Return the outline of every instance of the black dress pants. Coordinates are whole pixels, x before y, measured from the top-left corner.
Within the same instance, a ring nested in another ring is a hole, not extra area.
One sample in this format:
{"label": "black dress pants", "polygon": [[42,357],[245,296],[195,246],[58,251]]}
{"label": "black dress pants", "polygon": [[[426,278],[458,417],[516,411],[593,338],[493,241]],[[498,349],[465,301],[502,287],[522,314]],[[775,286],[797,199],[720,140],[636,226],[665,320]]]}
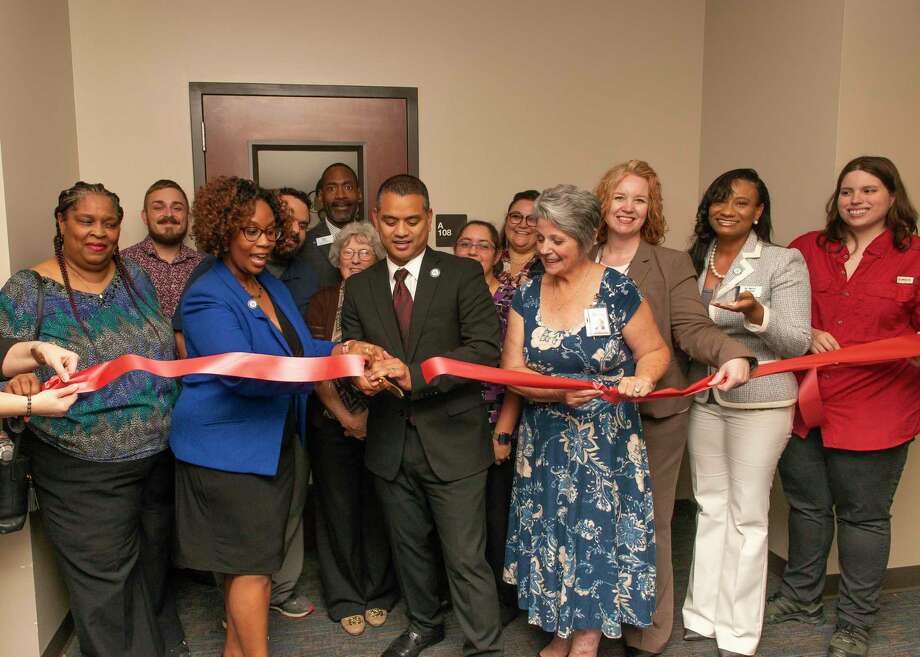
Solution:
{"label": "black dress pants", "polygon": [[501,626],[494,577],[485,558],[485,506],[486,470],[455,481],[443,481],[433,473],[415,427],[407,426],[404,452],[400,470],[392,481],[375,476],[376,487],[385,511],[396,570],[407,606],[410,628],[427,635],[443,623],[443,612],[438,593],[438,570],[441,566],[430,540],[434,528],[439,535],[456,619],[465,636],[463,651],[465,657],[498,657],[502,655]]}
{"label": "black dress pants", "polygon": [[363,615],[366,609],[379,608],[391,610],[399,597],[382,508],[364,462],[364,442],[345,435],[339,423],[329,421],[313,427],[309,441],[315,482],[316,518],[316,542],[320,575],[329,616],[334,622],[353,615]]}
{"label": "black dress pants", "polygon": [[879,608],[879,596],[888,561],[890,546],[890,508],[906,461],[909,442],[889,449],[870,451],[854,451],[823,447],[820,430],[812,430],[805,440],[792,436],[779,462],[779,469],[784,492],[790,505],[789,528],[789,556],[781,587],[784,596],[807,603],[819,600],[824,592],[828,554],[833,540],[836,522],[840,572],[840,584],[837,604],[838,622],[857,626],[866,630],[871,629]]}
{"label": "black dress pants", "polygon": [[512,457],[500,464],[492,464],[488,469],[486,489],[486,557],[494,576],[500,603],[505,607],[518,611],[518,601],[516,587],[503,581],[503,574],[512,488],[514,473],[514,455],[512,451]]}
{"label": "black dress pants", "polygon": [[70,605],[82,653],[86,657],[161,657],[167,648],[174,648],[184,637],[176,609],[174,593],[167,584],[174,519],[174,460],[171,451],[129,462],[93,462],[72,457],[30,435],[27,449],[32,459],[32,473],[45,528],[56,554],[70,597]]}

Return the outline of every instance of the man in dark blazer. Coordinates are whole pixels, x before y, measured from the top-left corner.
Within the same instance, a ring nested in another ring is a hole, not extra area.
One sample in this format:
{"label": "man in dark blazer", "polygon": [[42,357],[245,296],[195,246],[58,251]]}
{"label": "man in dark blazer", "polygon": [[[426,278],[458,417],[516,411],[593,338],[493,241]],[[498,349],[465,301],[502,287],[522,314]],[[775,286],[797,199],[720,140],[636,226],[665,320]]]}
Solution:
{"label": "man in dark blazer", "polygon": [[362,220],[360,212],[362,197],[360,185],[355,171],[345,163],[338,162],[330,165],[325,169],[317,185],[317,198],[321,205],[322,210],[320,222],[308,233],[306,241],[301,257],[317,275],[320,288],[339,285],[341,278],[339,271],[329,260],[330,247],[338,231],[350,222]]}
{"label": "man in dark blazer", "polygon": [[[438,594],[439,561],[429,539],[435,528],[440,537],[456,618],[465,635],[464,656],[502,656],[500,617],[494,579],[484,555],[486,474],[493,459],[487,418],[479,382],[443,376],[426,385],[419,364],[429,357],[442,356],[492,366],[498,364],[500,332],[496,313],[478,263],[427,248],[432,216],[426,187],[415,176],[397,175],[383,182],[371,217],[387,252],[387,259],[347,279],[342,314],[342,339],[360,339],[382,346],[394,358],[379,360],[355,383],[370,396],[365,456],[386,514],[395,564],[408,607],[409,628],[385,650],[382,657],[414,657],[444,637],[443,617]],[[403,398],[384,390],[394,384],[405,394]]]}

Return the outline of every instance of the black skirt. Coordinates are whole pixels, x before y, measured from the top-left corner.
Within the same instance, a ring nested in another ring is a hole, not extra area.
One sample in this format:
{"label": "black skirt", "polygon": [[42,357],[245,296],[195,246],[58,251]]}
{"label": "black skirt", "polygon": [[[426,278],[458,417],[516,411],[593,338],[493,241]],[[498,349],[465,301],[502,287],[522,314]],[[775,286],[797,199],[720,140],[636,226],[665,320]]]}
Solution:
{"label": "black skirt", "polygon": [[270,575],[279,570],[283,562],[285,547],[284,537],[294,486],[294,454],[292,441],[297,439],[291,430],[286,430],[279,459],[278,471],[274,477],[260,475],[228,472],[176,461],[176,520],[178,545],[176,561],[180,567],[234,575]]}

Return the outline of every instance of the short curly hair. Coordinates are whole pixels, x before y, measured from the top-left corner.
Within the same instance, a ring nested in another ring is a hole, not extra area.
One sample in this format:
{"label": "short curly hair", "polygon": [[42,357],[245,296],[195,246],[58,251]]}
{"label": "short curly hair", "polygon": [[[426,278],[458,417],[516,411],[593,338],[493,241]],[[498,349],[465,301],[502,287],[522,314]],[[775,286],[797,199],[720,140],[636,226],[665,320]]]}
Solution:
{"label": "short curly hair", "polygon": [[292,230],[293,216],[290,210],[276,191],[261,188],[251,180],[234,177],[217,177],[198,189],[192,208],[192,231],[197,247],[202,251],[218,257],[223,257],[229,250],[230,242],[254,214],[256,201],[261,200],[269,205],[277,223],[284,232],[279,242],[290,236]]}

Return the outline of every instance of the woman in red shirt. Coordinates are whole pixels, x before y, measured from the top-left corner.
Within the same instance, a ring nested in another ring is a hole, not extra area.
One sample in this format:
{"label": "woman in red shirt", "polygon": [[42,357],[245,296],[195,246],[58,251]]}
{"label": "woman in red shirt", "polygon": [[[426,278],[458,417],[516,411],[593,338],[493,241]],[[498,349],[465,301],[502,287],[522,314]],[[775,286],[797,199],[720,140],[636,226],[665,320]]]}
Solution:
{"label": "woman in red shirt", "polygon": [[[789,556],[780,591],[769,600],[765,617],[769,624],[792,620],[818,624],[824,621],[823,596],[827,557],[834,535],[836,513],[841,583],[837,605],[837,626],[828,650],[829,657],[851,657],[867,655],[868,635],[879,609],[879,594],[890,551],[890,506],[906,461],[909,444],[920,431],[920,370],[917,362],[899,361],[873,365],[822,369],[818,380],[824,411],[820,427],[808,428],[797,413],[794,434],[778,465],[789,506]],[[840,173],[834,194],[828,204],[826,229],[801,235],[790,246],[801,251],[809,269],[812,292],[812,353],[822,353],[870,341],[920,332],[920,239],[917,235],[918,213],[911,204],[895,165],[888,158],[864,156],[850,161]]]}

